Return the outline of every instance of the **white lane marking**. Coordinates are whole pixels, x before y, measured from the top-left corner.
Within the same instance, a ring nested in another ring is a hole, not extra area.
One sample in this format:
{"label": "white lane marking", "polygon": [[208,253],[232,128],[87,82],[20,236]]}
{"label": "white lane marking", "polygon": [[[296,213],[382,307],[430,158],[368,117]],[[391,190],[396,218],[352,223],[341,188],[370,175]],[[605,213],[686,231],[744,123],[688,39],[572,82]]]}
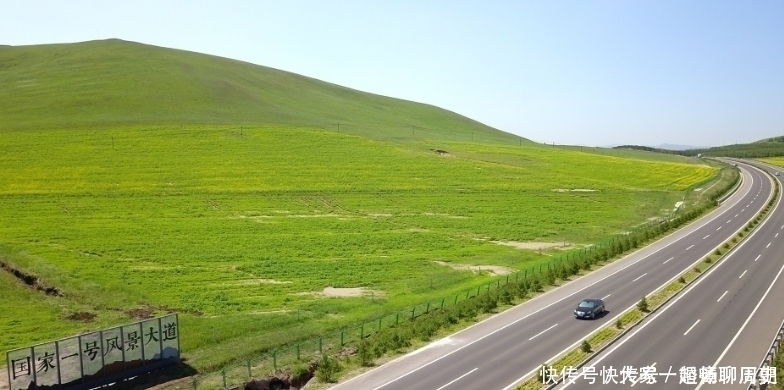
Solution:
{"label": "white lane marking", "polygon": [[478,369],[478,367],[470,371],[442,386],[435,390],[441,390],[454,383],[468,375],[472,373]]}
{"label": "white lane marking", "polygon": [[687,251],[693,247],[695,246],[693,245],[692,245],[687,248],[686,249]]}
{"label": "white lane marking", "polygon": [[720,226],[715,230],[719,231],[722,227]]}
{"label": "white lane marking", "polygon": [[770,247],[769,246],[772,244],[769,242],[770,243],[766,245],[766,249]]}
{"label": "white lane marking", "polygon": [[556,324],[552,326],[539,333],[528,339],[530,341],[539,336],[552,329],[558,325],[559,324]]}
{"label": "white lane marking", "polygon": [[[712,367],[717,367],[720,362],[745,328],[760,306],[765,299],[784,270],[784,266],[782,266],[778,273],[764,294],[746,320],[730,342],[722,353]],[[703,384],[701,382],[695,390],[699,390]]]}
{"label": "white lane marking", "polygon": [[759,255],[755,258],[754,262],[755,260],[755,262],[760,259],[761,255]]}
{"label": "white lane marking", "polygon": [[685,337],[700,321],[700,319],[698,319],[684,334]]}
{"label": "white lane marking", "polygon": [[736,214],[735,217],[738,217],[739,214]]}
{"label": "white lane marking", "polygon": [[779,234],[778,232],[777,232],[774,238],[777,238]]}
{"label": "white lane marking", "polygon": [[703,239],[704,240],[710,237],[710,235],[706,235]]}
{"label": "white lane marking", "polygon": [[782,225],[782,228],[781,226],[780,230],[784,230],[784,225]]}
{"label": "white lane marking", "polygon": [[633,282],[635,282],[643,277],[647,275],[647,273],[644,273],[644,274],[633,280]]}
{"label": "white lane marking", "polygon": [[729,291],[725,291],[725,293],[723,293],[717,301],[718,303],[728,292]]}
{"label": "white lane marking", "polygon": [[739,276],[739,280],[741,278],[746,274],[747,270],[743,270],[745,271]]}
{"label": "white lane marking", "polygon": [[609,294],[604,297],[600,299],[604,300],[612,295],[613,294]]}
{"label": "white lane marking", "polygon": [[[725,223],[729,224],[732,220],[729,220]],[[737,216],[737,215],[736,214],[736,216]]]}
{"label": "white lane marking", "polygon": [[674,257],[671,257],[671,258],[663,262],[665,263],[662,264],[665,264],[670,261],[674,259]]}
{"label": "white lane marking", "polygon": [[745,208],[741,210],[741,212],[745,211]]}

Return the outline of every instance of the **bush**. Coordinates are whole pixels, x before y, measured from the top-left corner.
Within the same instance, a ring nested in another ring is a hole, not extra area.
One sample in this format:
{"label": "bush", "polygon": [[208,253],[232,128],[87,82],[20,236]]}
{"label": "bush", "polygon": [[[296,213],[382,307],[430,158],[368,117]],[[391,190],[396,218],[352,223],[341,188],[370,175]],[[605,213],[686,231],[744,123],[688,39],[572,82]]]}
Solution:
{"label": "bush", "polygon": [[685,284],[686,282],[685,278],[682,276],[680,276],[678,280],[679,283]]}
{"label": "bush", "polygon": [[513,295],[507,288],[504,288],[504,289],[501,294],[501,302],[506,305],[512,305],[514,296]]}
{"label": "bush", "polygon": [[623,325],[621,319],[619,319],[621,318],[617,319],[615,323],[615,327],[618,329],[622,329],[623,327]]}
{"label": "bush", "polygon": [[644,297],[638,302],[637,307],[641,312],[648,312],[648,305],[646,297]]}
{"label": "bush", "polygon": [[695,267],[694,270],[696,273],[701,273],[702,271],[697,267]]}
{"label": "bush", "polygon": [[341,368],[339,361],[326,355],[325,354],[319,362],[316,372],[316,376],[318,380],[324,383],[332,383],[336,382],[337,376]]}
{"label": "bush", "polygon": [[541,282],[537,279],[536,278],[532,280],[531,285],[531,289],[535,292],[540,292],[542,291],[542,287]]}
{"label": "bush", "polygon": [[369,346],[367,341],[362,340],[364,341],[360,341],[358,348],[358,352],[357,352],[360,363],[363,367],[369,367],[373,365],[373,352]]}
{"label": "bush", "polygon": [[591,353],[592,351],[591,345],[590,344],[587,340],[583,340],[581,347],[582,352],[587,353]]}
{"label": "bush", "polygon": [[712,263],[712,260],[710,256],[708,257],[703,261],[708,264]]}

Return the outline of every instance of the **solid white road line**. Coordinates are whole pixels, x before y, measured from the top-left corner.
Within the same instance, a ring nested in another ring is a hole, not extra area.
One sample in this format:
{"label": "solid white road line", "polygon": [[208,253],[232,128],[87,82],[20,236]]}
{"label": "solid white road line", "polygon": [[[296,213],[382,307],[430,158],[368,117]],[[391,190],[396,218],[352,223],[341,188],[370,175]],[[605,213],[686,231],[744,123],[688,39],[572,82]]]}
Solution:
{"label": "solid white road line", "polygon": [[717,301],[718,303],[728,292],[729,291],[725,291],[725,293],[723,293]]}
{"label": "solid white road line", "polygon": [[754,262],[755,260],[755,262],[760,259],[761,255],[759,255],[755,258]]}
{"label": "solid white road line", "polygon": [[703,239],[704,240],[710,237],[710,235],[706,235]]}
{"label": "solid white road line", "polygon": [[700,321],[700,319],[698,319],[684,334],[685,337]]}
{"label": "solid white road line", "polygon": [[[784,270],[784,266],[783,265],[772,282],[749,316],[738,331],[722,353],[712,367],[717,367],[718,365],[740,335],[763,302]],[[699,384],[695,390],[698,390],[702,387],[702,383]]]}
{"label": "solid white road line", "polygon": [[468,375],[472,373],[478,369],[478,367],[457,378],[442,386],[435,390],[441,390],[454,383]]}
{"label": "solid white road line", "polygon": [[600,299],[604,300],[612,295],[613,294],[609,294],[604,297]]}
{"label": "solid white road line", "polygon": [[739,276],[739,280],[741,278],[746,274],[747,270],[743,270],[745,271]]}
{"label": "solid white road line", "polygon": [[674,257],[671,257],[671,258],[663,262],[665,263],[662,264],[665,264],[670,261],[674,259]]}
{"label": "solid white road line", "polygon": [[686,249],[687,251],[693,247],[695,246],[693,245],[692,245],[687,248]]}
{"label": "solid white road line", "polygon": [[644,273],[644,274],[633,280],[633,282],[635,282],[643,277],[647,275],[647,273]]}
{"label": "solid white road line", "polygon": [[548,328],[532,337],[528,339],[530,341],[539,336],[552,329],[558,325],[559,324],[556,324]]}

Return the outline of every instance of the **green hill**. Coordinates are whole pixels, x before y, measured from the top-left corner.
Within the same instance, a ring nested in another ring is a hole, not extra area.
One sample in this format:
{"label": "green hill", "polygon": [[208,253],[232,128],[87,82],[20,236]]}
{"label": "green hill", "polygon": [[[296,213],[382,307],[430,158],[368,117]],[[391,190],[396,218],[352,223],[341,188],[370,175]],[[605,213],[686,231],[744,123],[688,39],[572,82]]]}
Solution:
{"label": "green hill", "polygon": [[[0,321],[0,351],[176,310],[181,313],[182,345],[190,364],[201,370],[213,370],[225,363],[378,318],[422,303],[475,290],[509,271],[531,269],[672,212],[675,204],[702,197],[719,170],[702,160],[648,152],[535,144],[439,108],[360,92],[282,71],[205,55],[113,40],[75,44],[0,48],[0,217],[0,261],[63,293],[61,297],[42,294],[8,272],[0,271],[0,310],[9,321]],[[329,296],[327,288],[367,289],[351,295]]]}
{"label": "green hill", "polygon": [[284,125],[337,130],[358,134],[379,138],[405,138],[425,135],[470,140],[473,132],[476,139],[519,143],[519,137],[497,130],[453,112],[428,105],[366,93],[284,71],[220,57],[112,39],[71,44],[0,47],[0,127],[5,128],[63,128],[144,124],[225,124]]}
{"label": "green hill", "polygon": [[695,156],[700,153],[705,156],[720,157],[751,158],[760,158],[784,156],[784,137],[773,137],[746,144],[735,144],[703,149],[695,149],[676,152],[685,156]]}

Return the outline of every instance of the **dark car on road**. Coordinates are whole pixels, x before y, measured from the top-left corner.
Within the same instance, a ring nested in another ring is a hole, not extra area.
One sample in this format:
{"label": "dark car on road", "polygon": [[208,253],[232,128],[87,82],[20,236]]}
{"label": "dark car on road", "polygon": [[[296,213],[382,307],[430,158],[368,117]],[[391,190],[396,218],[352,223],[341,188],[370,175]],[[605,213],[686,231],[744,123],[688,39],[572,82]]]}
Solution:
{"label": "dark car on road", "polygon": [[605,312],[605,303],[600,299],[583,299],[578,305],[574,312],[575,317],[579,319],[591,318],[592,319]]}

